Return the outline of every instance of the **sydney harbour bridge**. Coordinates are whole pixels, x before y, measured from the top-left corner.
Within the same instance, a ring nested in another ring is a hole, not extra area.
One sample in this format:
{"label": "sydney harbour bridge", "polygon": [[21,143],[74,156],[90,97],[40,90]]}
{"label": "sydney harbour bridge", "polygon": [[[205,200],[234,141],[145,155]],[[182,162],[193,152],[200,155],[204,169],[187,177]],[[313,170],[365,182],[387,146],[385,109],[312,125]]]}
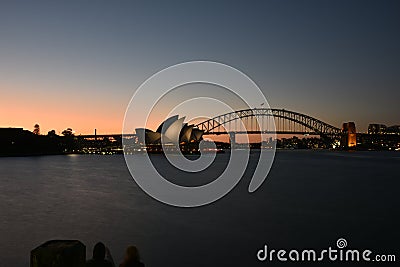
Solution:
{"label": "sydney harbour bridge", "polygon": [[[197,123],[193,127],[203,132],[203,135],[229,135],[231,142],[235,142],[235,136],[241,134],[256,134],[261,135],[265,134],[286,135],[313,135],[321,137],[329,142],[333,142],[344,137],[350,137],[349,132],[345,129],[339,128],[308,115],[297,112],[284,109],[266,108],[252,108],[239,110],[219,115],[214,117]],[[81,138],[100,140],[104,138],[112,138],[119,141],[125,138],[135,137],[135,134],[114,134],[96,135],[82,135]],[[355,135],[355,125],[350,133]]]}
{"label": "sydney harbour bridge", "polygon": [[283,109],[261,108],[256,108],[252,109],[244,109],[220,115],[197,124],[196,127],[203,131],[205,135],[217,135],[230,133],[245,134],[304,134],[326,136],[333,137],[341,134],[342,130],[338,128],[313,117],[300,113]]}

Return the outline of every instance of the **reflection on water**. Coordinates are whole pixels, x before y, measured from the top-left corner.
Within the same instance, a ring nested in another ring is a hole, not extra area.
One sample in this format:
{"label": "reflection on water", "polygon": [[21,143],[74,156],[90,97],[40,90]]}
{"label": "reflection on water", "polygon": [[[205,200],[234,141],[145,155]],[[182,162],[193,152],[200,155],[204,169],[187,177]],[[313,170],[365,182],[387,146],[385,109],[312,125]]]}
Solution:
{"label": "reflection on water", "polygon": [[[247,190],[255,160],[251,161],[248,172],[236,188],[219,202],[200,208],[188,209],[170,207],[153,200],[139,189],[130,176],[122,156],[90,156],[86,155],[7,158],[0,158],[0,235],[1,265],[12,267],[29,266],[29,251],[48,239],[79,239],[87,245],[89,254],[94,243],[101,240],[108,245],[117,261],[121,259],[124,248],[131,243],[139,247],[148,266],[205,266],[247,266],[266,265],[256,261],[255,255],[258,249],[266,243],[276,248],[325,247],[332,245],[340,237],[345,237],[350,244],[379,251],[396,252],[399,235],[399,162],[400,154],[395,152],[373,152],[279,151],[268,178],[258,191],[250,195]],[[153,155],[152,160],[176,183],[191,184],[190,178],[183,173],[170,170],[162,155]],[[215,173],[225,166],[229,154],[217,155]],[[206,183],[212,173],[201,175]]]}

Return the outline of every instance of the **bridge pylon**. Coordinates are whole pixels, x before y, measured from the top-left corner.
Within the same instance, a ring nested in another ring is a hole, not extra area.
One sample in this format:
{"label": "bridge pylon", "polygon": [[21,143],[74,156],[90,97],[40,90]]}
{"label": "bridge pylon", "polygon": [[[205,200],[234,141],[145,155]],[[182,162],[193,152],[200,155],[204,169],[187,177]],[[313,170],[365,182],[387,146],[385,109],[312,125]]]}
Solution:
{"label": "bridge pylon", "polygon": [[229,137],[231,148],[235,148],[236,146],[236,133],[234,132],[229,132]]}

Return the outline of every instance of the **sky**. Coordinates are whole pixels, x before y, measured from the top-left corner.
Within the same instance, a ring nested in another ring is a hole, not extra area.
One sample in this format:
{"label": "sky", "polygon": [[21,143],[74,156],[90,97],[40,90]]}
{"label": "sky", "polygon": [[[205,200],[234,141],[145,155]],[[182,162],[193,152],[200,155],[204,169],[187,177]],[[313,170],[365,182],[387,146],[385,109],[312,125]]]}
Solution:
{"label": "sky", "polygon": [[[42,134],[54,128],[58,133],[69,127],[82,134],[92,133],[96,127],[99,133],[120,133],[125,111],[131,97],[140,84],[155,73],[171,65],[194,60],[210,60],[230,65],[247,74],[261,88],[271,107],[292,110],[310,115],[338,127],[345,121],[355,121],[358,130],[365,131],[369,123],[400,124],[400,33],[400,3],[396,1],[306,1],[111,1],[0,1],[0,127],[21,127],[32,130],[35,123],[40,123]],[[154,120],[154,126],[161,121]]]}

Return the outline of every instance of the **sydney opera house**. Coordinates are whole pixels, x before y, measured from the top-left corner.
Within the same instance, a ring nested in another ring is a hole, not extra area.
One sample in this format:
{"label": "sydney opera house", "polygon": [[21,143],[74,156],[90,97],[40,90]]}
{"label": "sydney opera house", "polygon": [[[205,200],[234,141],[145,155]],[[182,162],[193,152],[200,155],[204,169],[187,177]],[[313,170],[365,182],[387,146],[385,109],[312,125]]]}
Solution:
{"label": "sydney opera house", "polygon": [[185,144],[190,143],[197,142],[201,141],[204,132],[193,125],[189,125],[184,122],[185,117],[180,118],[176,115],[169,118],[159,125],[159,126],[155,132],[151,130],[144,128],[136,128],[136,134],[138,139],[138,143],[146,145],[158,145],[162,142],[165,144]]}

